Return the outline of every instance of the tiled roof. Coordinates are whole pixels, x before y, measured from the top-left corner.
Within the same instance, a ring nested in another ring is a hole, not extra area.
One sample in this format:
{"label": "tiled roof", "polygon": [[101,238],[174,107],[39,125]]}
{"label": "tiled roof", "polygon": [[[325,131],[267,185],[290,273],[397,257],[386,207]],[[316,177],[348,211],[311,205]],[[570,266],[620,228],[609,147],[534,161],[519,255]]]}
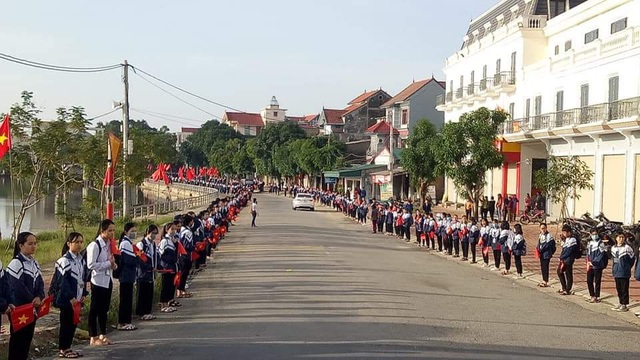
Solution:
{"label": "tiled roof", "polygon": [[376,93],[381,90],[375,90],[373,91],[365,92],[349,102],[348,105],[355,104],[364,102],[367,100],[372,96],[376,94]]}
{"label": "tiled roof", "polygon": [[364,103],[353,103],[343,110],[343,116],[355,111],[361,108],[367,104]]}
{"label": "tiled roof", "polygon": [[[504,24],[511,22],[513,13],[510,9],[514,6],[518,4],[518,9],[516,17],[525,14],[525,13],[530,14],[531,9],[525,0],[501,0],[501,1],[478,18],[473,20],[470,24],[466,35],[470,38],[463,44],[463,48],[468,46],[479,39],[485,36],[485,23],[491,23],[491,26],[487,33],[493,32],[497,27],[498,23],[497,19],[499,15],[504,15]],[[478,29],[478,38],[474,37],[473,32]]]}
{"label": "tiled roof", "polygon": [[227,111],[223,117],[232,123],[236,123],[242,126],[264,126],[264,124],[261,115],[256,113],[227,112]]}
{"label": "tiled roof", "polygon": [[305,122],[305,117],[291,116],[287,116],[286,119],[290,121],[298,123]]}
{"label": "tiled roof", "polygon": [[309,114],[311,115],[306,115],[304,118],[305,122],[310,122],[314,120],[318,117],[318,114]]}
{"label": "tiled roof", "polygon": [[441,86],[444,88],[444,82],[439,82],[433,78],[414,82],[407,87],[399,93],[383,104],[382,107],[389,107],[396,103],[405,101],[409,98],[420,89],[428,84],[433,81],[437,82]]}
{"label": "tiled roof", "polygon": [[[378,133],[389,134],[390,131],[390,127],[387,121],[380,121],[375,124],[367,129],[365,133]],[[395,133],[393,134],[399,134],[398,130],[394,128],[393,132]]]}
{"label": "tiled roof", "polygon": [[186,133],[193,133],[197,132],[200,128],[184,127],[182,127],[181,130],[181,132]]}
{"label": "tiled roof", "polygon": [[343,124],[342,117],[343,113],[344,115],[344,110],[336,109],[323,109],[324,114],[326,121],[327,124],[332,125],[339,124]]}

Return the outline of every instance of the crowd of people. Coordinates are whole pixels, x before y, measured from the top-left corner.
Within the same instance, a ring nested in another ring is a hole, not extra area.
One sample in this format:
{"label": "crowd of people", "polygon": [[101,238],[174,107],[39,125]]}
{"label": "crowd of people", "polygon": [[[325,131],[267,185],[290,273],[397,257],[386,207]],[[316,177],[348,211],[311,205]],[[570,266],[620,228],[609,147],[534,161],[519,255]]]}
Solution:
{"label": "crowd of people", "polygon": [[[619,304],[611,310],[628,312],[630,280],[632,276],[640,282],[640,267],[632,241],[622,233],[613,238],[593,232],[586,248],[569,225],[563,225],[559,244],[548,230],[546,223],[540,224],[538,239],[528,239],[534,250],[533,254],[529,253],[521,224],[515,222],[515,211],[511,206],[517,206],[518,198],[499,195],[497,204],[492,198],[484,197],[481,202],[480,220],[471,216],[472,207],[465,205],[466,215],[460,216],[443,212],[433,214],[430,198],[417,210],[410,199],[404,202],[367,199],[365,189],[356,189],[342,193],[295,186],[286,187],[293,197],[298,191],[312,194],[318,202],[365,226],[371,226],[372,233],[393,236],[409,242],[413,241],[418,247],[431,251],[436,251],[461,260],[477,264],[477,251],[481,256],[481,266],[518,279],[524,276],[522,257],[534,255],[539,261],[542,279],[538,287],[550,287],[550,261],[555,256],[559,256],[556,272],[560,285],[557,293],[564,296],[573,294],[573,268],[576,261],[584,257],[587,268],[587,285],[590,295],[588,302],[597,303],[601,301],[600,292],[603,272],[611,263],[611,273],[615,280]],[[544,210],[544,197],[538,192],[533,199],[527,194],[525,201],[526,210]],[[272,186],[274,193],[278,193],[278,187]],[[511,268],[515,264],[515,274]],[[634,315],[640,317],[640,312]]]}
{"label": "crowd of people", "polygon": [[[246,207],[252,199],[252,189],[244,186],[224,186],[225,198],[217,199],[206,209],[198,213],[188,212],[161,226],[149,225],[139,237],[136,223],[126,223],[119,238],[115,238],[116,224],[110,219],[101,220],[96,238],[87,243],[83,234],[73,232],[68,235],[61,251],[61,257],[55,262],[55,271],[47,291],[40,266],[36,260],[37,236],[30,232],[20,232],[15,243],[14,256],[5,271],[0,271],[0,312],[9,314],[11,319],[8,358],[12,360],[27,360],[38,317],[46,316],[51,305],[59,309],[59,358],[78,358],[84,354],[71,348],[82,307],[89,296],[88,324],[90,339],[89,344],[93,346],[113,345],[107,335],[107,321],[112,299],[114,279],[119,280],[118,331],[134,331],[138,327],[132,323],[134,317],[142,322],[154,320],[154,291],[156,281],[161,283],[159,312],[163,314],[175,312],[183,305],[180,300],[194,296],[188,290],[192,277],[207,267],[207,259],[213,256],[214,250],[233,224],[242,208]],[[25,308],[26,312],[14,322],[18,312]]]}

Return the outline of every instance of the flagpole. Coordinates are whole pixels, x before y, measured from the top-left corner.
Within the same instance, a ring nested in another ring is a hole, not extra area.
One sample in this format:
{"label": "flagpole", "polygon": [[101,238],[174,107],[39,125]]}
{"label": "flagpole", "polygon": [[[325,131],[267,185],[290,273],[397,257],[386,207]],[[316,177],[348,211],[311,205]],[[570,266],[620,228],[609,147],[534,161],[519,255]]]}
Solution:
{"label": "flagpole", "polygon": [[14,235],[17,233],[15,229],[16,223],[16,218],[15,197],[15,190],[13,182],[13,177],[12,156],[12,152],[10,148],[9,150],[9,167],[10,165],[9,173],[10,177],[11,197],[12,202],[13,222],[13,227],[11,235],[11,240],[14,240]]}
{"label": "flagpole", "polygon": [[114,218],[113,199],[113,185],[111,182],[111,175],[110,170],[112,171],[112,155],[111,140],[109,137],[107,140],[107,168],[105,181],[103,183],[105,192],[106,200],[106,218],[111,220]]}

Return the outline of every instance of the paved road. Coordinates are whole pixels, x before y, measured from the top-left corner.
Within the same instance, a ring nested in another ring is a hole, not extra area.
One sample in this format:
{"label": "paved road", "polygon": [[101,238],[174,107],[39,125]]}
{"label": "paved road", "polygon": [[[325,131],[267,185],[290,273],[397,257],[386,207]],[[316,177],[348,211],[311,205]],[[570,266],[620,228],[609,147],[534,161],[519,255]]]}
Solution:
{"label": "paved road", "polygon": [[249,228],[248,213],[244,213],[217,255],[214,267],[199,275],[191,285],[196,297],[186,300],[180,311],[140,325],[141,329],[133,333],[118,333],[111,336],[118,344],[108,349],[85,349],[87,359],[314,359],[376,359],[380,358],[487,359],[507,358],[530,359],[554,358],[563,359],[593,358],[630,359],[640,357],[640,328],[621,320],[595,312],[487,271],[425,253],[394,238],[372,235],[364,228],[327,209],[292,212],[289,199],[258,194],[260,209],[257,228]]}

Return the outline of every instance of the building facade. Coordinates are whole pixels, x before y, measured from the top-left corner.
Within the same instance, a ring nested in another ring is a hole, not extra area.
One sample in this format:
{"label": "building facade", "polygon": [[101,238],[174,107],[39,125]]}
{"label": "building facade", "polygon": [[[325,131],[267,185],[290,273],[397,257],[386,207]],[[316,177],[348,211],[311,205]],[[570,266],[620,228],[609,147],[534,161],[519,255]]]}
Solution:
{"label": "building facade", "polygon": [[[581,1],[503,0],[471,23],[462,48],[446,60],[446,94],[439,99],[437,108],[445,111],[445,121],[456,121],[464,113],[484,106],[491,109],[500,107],[511,115],[504,128],[500,146],[505,155],[503,167],[487,172],[485,195],[516,194],[521,201],[526,194],[533,192],[533,172],[546,168],[548,156],[577,156],[593,170],[593,190],[582,190],[580,199],[569,204],[570,215],[579,216],[585,212],[596,214],[602,211],[610,219],[631,223],[640,220],[640,0],[585,0]],[[455,192],[452,182],[447,180],[446,191],[450,201],[465,202]],[[559,205],[547,204],[548,211],[553,215],[559,215]]]}

